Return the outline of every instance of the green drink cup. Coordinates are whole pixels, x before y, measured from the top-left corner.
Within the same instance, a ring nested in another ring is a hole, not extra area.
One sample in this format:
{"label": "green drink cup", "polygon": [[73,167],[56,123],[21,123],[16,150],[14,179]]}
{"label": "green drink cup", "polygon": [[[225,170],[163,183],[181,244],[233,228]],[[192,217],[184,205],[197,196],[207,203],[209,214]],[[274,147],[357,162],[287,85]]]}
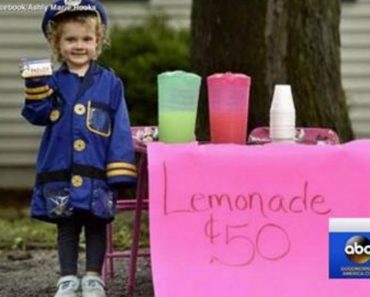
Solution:
{"label": "green drink cup", "polygon": [[199,94],[201,81],[201,77],[193,73],[181,71],[172,71],[170,72],[165,72],[158,75],[158,99],[159,106],[158,110],[159,120],[159,140],[168,143],[183,143],[195,141],[195,127]]}

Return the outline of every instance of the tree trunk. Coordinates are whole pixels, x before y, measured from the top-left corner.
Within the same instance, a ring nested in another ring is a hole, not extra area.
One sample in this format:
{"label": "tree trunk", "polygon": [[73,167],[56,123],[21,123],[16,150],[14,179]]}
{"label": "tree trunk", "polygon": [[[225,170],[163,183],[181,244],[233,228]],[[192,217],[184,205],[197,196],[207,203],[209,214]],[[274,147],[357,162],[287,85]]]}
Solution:
{"label": "tree trunk", "polygon": [[[269,122],[269,109],[275,84],[291,84],[296,110],[297,126],[313,127],[315,126],[331,128],[339,134],[343,142],[353,138],[353,134],[341,82],[340,63],[340,38],[339,33],[340,11],[340,0],[314,0],[193,0],[191,34],[191,62],[193,71],[205,78],[211,73],[228,71],[244,73],[252,77],[248,127],[249,131],[258,126],[267,126]],[[206,81],[204,80],[199,104],[198,129],[198,137],[205,140],[209,134],[208,113],[208,105],[206,93]]]}

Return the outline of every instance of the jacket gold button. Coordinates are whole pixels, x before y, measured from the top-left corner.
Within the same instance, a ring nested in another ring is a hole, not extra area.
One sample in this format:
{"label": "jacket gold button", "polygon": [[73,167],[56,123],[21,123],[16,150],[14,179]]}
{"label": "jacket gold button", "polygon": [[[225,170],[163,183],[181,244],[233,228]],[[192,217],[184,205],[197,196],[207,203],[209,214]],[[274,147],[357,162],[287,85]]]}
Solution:
{"label": "jacket gold button", "polygon": [[58,120],[60,117],[60,111],[56,109],[55,109],[53,110],[52,110],[49,116],[50,121],[54,122]]}
{"label": "jacket gold button", "polygon": [[79,115],[81,115],[85,114],[86,110],[85,106],[82,104],[76,104],[74,107],[74,112]]}
{"label": "jacket gold button", "polygon": [[71,180],[73,186],[76,187],[81,187],[83,183],[83,180],[81,176],[79,175],[74,175]]}
{"label": "jacket gold button", "polygon": [[75,140],[73,144],[74,148],[74,150],[80,152],[84,150],[85,150],[86,146],[86,144],[83,140],[79,139]]}

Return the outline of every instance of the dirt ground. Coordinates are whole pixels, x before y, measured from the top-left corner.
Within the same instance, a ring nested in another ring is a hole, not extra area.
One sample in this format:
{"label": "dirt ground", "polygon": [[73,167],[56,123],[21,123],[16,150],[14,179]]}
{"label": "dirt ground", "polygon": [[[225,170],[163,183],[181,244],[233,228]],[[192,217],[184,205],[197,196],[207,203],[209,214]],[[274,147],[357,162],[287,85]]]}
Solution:
{"label": "dirt ground", "polygon": [[[20,252],[0,251],[0,297],[53,297],[55,293],[55,285],[58,278],[58,264],[56,251],[41,251]],[[124,259],[118,259],[115,261],[117,270],[116,276],[112,279],[107,281],[107,297],[124,297],[128,296],[137,297],[150,297],[154,296],[153,291],[150,265],[148,257],[139,259],[136,281],[136,288],[134,294],[128,295],[125,288],[127,277],[128,260]],[[81,253],[79,267],[84,268],[83,254]]]}

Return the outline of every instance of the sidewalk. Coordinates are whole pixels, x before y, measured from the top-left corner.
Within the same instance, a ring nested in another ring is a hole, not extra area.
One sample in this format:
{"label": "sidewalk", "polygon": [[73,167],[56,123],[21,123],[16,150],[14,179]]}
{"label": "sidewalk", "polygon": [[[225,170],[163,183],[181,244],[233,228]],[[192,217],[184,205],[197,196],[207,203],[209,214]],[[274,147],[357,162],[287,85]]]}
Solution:
{"label": "sidewalk", "polygon": [[[55,285],[58,278],[58,263],[56,251],[30,251],[29,254],[22,255],[26,259],[21,259],[17,253],[5,251],[0,251],[0,292],[1,297],[53,297],[55,292]],[[134,297],[152,297],[153,293],[152,282],[149,258],[141,258],[138,263],[138,267]],[[118,272],[114,279],[107,282],[107,297],[124,297],[129,296],[124,286],[127,278],[128,259],[118,259],[115,261]],[[79,267],[84,268],[84,262],[80,261]],[[80,259],[85,258],[82,253]]]}

